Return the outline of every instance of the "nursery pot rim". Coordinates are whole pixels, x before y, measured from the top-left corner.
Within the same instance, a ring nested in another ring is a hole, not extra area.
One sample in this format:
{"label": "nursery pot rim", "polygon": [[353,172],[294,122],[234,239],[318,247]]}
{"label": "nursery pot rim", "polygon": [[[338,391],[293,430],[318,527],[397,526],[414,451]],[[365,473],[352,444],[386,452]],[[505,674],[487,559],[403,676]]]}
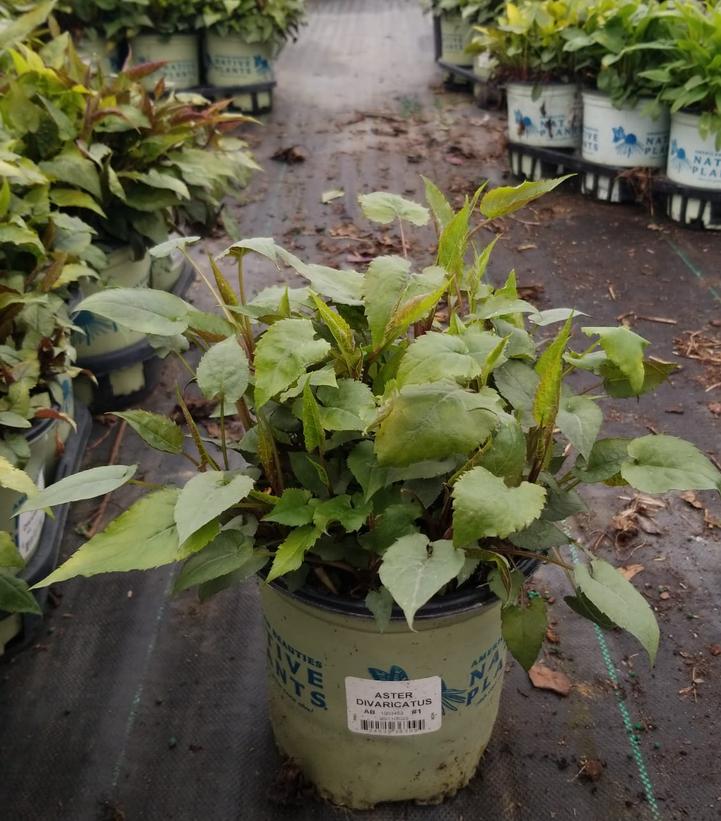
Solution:
{"label": "nursery pot rim", "polygon": [[[434,619],[454,616],[475,610],[498,601],[497,596],[491,592],[488,583],[438,598],[433,598],[419,609],[415,615],[413,620]],[[363,600],[356,600],[341,596],[321,593],[305,586],[293,592],[286,589],[277,579],[268,585],[278,593],[320,610],[368,620],[372,620],[374,616],[366,607]],[[525,559],[516,565],[526,578],[530,577],[540,563],[540,560]],[[406,618],[402,610],[394,602],[390,621],[405,622]],[[258,573],[262,583],[266,583],[267,569]]]}
{"label": "nursery pot rim", "polygon": [[33,422],[30,429],[25,429],[24,434],[23,434],[29,444],[33,443],[51,429],[59,421],[55,418],[51,417],[49,418],[37,420],[37,424]]}
{"label": "nursery pot rim", "polygon": [[555,87],[564,88],[574,88],[581,89],[582,84],[578,81],[548,80],[507,80],[504,85],[505,89],[511,86],[517,86],[527,88],[539,87],[544,88],[551,88]]}

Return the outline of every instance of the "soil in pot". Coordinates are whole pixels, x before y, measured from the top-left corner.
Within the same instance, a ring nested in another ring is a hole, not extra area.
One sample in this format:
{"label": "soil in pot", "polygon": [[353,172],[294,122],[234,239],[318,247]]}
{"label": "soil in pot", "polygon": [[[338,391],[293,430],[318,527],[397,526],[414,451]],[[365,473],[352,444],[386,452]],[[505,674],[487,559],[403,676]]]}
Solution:
{"label": "soil in pot", "polygon": [[433,804],[453,794],[471,779],[489,740],[495,722],[502,685],[506,650],[501,637],[500,603],[481,590],[449,597],[417,615],[412,633],[401,615],[395,616],[382,634],[362,604],[300,592],[292,595],[274,584],[261,583],[261,595],[267,635],[270,714],[276,741],[282,753],[295,761],[324,798],[350,808],[367,808],[384,801],[414,800]]}

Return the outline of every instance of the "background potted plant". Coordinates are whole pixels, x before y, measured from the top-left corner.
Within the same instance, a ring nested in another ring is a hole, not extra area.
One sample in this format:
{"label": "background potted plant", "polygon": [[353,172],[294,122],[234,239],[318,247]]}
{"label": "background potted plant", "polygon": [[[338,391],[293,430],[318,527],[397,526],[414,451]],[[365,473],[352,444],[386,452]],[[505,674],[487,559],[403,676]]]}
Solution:
{"label": "background potted plant", "polygon": [[[473,248],[479,226],[512,212],[559,184],[558,180],[478,192],[456,214],[438,189],[427,182],[427,194],[440,234],[436,264],[416,274],[407,256],[380,256],[362,273],[306,263],[265,237],[237,242],[220,255],[237,263],[238,293],[214,261],[208,274],[221,316],[213,320],[167,292],[117,289],[91,296],[80,306],[178,346],[178,334],[204,341],[194,380],[203,396],[216,404],[220,422],[213,440],[201,434],[180,391],[177,397],[188,431],[164,416],[132,410],[121,415],[151,447],[186,456],[199,470],[184,486],[147,486],[141,499],[82,547],[40,587],[80,575],[148,568],[181,561],[176,591],[198,586],[201,599],[259,573],[268,634],[271,713],[279,747],[300,764],[324,797],[354,808],[397,799],[437,800],[469,781],[491,733],[501,688],[506,645],[525,668],[531,667],[546,630],[545,602],[525,595],[523,577],[541,560],[563,566],[575,593],[566,600],[574,610],[606,627],[616,624],[634,633],[653,660],[660,635],[652,611],[633,585],[610,565],[589,553],[587,562],[571,567],[559,551],[568,541],[560,522],[584,506],[576,488],[583,483],[629,484],[648,494],[688,488],[721,488],[721,474],[693,445],[670,436],[600,439],[603,397],[632,397],[652,389],[673,369],[646,357],[647,342],[626,327],[583,327],[579,353],[572,349],[573,310],[540,311],[518,297],[514,273],[497,289],[483,280],[492,246]],[[127,481],[134,468],[115,466],[79,474],[33,496],[26,509],[92,496]],[[289,266],[307,282],[306,288],[270,287],[248,302],[244,298],[243,269],[249,253]],[[365,216],[381,224],[424,225],[432,218],[429,209],[392,194],[374,193],[359,198]],[[594,394],[578,390],[574,374],[598,376]],[[178,239],[154,250],[159,256],[185,243]],[[406,736],[403,755],[398,755],[398,735]],[[479,211],[485,222],[470,224]]]}
{"label": "background potted plant", "polygon": [[493,19],[503,5],[501,0],[422,0],[423,7],[431,12],[437,21],[439,38],[437,59],[453,65],[470,66],[473,62],[472,53],[468,50],[473,34],[473,26],[483,24]]}
{"label": "background potted plant", "polygon": [[[496,75],[507,83],[508,132],[510,140],[515,143],[554,148],[576,148],[581,142],[581,115],[576,74],[576,56],[564,50],[566,32],[582,23],[585,13],[585,3],[568,3],[545,0],[538,2],[525,1],[518,4],[507,2],[504,12],[492,23],[480,29],[473,48],[488,51],[494,60]],[[522,167],[517,173],[527,171]]]}
{"label": "background potted plant", "polygon": [[[207,69],[206,76],[208,84],[220,88],[252,86],[273,81],[272,61],[287,38],[295,37],[305,15],[304,0],[205,0],[199,12],[199,21],[205,29],[204,45]],[[267,101],[260,100],[259,105],[264,108],[269,106],[270,98],[268,91]],[[237,104],[243,109],[249,108],[247,102],[241,98]]]}
{"label": "background potted plant", "polygon": [[[661,55],[660,66],[642,71],[643,77],[656,89],[658,102],[671,108],[671,126],[666,173],[670,179],[685,186],[718,191],[721,187],[721,75],[718,69],[718,55],[721,48],[721,10],[716,3],[678,1],[673,6],[667,45]],[[697,220],[707,224],[711,223],[709,202],[691,197],[686,204],[685,221],[690,222]],[[669,198],[669,214],[673,219],[680,220],[684,197],[672,194]]]}
{"label": "background potted plant", "polygon": [[656,0],[640,3],[633,0],[599,0],[589,7],[585,21],[578,30],[567,33],[566,51],[576,55],[583,72],[596,89],[583,91],[583,130],[582,153],[584,159],[610,167],[663,167],[668,147],[669,116],[667,107],[654,102],[654,85],[645,74],[648,70],[657,66],[666,51],[670,19],[667,7]]}

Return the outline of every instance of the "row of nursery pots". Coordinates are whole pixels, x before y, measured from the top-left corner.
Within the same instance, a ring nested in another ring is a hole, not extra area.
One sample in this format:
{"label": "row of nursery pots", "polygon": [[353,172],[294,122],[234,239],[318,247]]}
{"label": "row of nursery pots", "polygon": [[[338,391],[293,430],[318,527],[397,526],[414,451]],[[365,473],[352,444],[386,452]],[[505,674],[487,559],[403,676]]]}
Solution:
{"label": "row of nursery pots", "polygon": [[[267,83],[273,80],[272,63],[276,50],[271,43],[248,43],[239,35],[221,36],[207,30],[201,37],[194,33],[167,35],[141,34],[132,39],[128,44],[134,64],[162,61],[166,64],[143,81],[151,89],[162,75],[168,86],[177,89],[186,89],[206,85],[222,88],[241,87]],[[119,62],[119,55],[108,53],[105,41],[98,37],[86,37],[79,48],[107,72],[114,71]]]}
{"label": "row of nursery pots", "polygon": [[670,116],[666,108],[655,118],[644,111],[650,101],[643,100],[632,106],[616,108],[608,96],[596,91],[582,91],[572,84],[553,84],[538,86],[531,83],[509,83],[507,89],[509,139],[515,143],[555,149],[580,149],[583,159],[596,164],[613,168],[624,167],[664,168],[671,181],[691,187],[709,189],[721,189],[721,152],[716,149],[713,135],[703,138],[699,130],[699,115],[679,111]]}

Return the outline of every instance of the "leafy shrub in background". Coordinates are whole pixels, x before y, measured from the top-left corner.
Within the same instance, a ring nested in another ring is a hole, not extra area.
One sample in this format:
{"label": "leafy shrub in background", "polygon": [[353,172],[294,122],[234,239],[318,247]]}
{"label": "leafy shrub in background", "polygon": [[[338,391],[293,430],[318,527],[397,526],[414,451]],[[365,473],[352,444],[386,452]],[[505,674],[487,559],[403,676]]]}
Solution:
{"label": "leafy shrub in background", "polygon": [[248,43],[280,43],[290,38],[294,39],[305,17],[305,0],[222,0],[205,0],[199,3],[197,25],[211,30],[221,35],[238,34]]}
{"label": "leafy shrub in background", "polygon": [[422,0],[423,7],[432,12],[434,16],[440,16],[444,14],[460,14],[463,19],[474,25],[479,25],[492,20],[503,7],[503,0]]}

